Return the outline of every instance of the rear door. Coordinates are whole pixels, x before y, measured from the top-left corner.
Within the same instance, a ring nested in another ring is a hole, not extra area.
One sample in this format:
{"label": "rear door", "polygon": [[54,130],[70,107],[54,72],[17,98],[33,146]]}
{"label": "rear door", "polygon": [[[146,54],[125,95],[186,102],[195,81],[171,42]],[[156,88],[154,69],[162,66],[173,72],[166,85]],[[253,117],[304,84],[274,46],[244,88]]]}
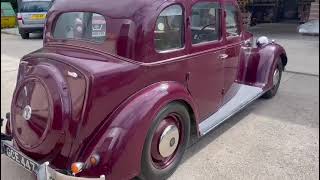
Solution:
{"label": "rear door", "polygon": [[23,24],[44,24],[47,12],[51,4],[51,1],[23,1],[19,10],[20,14],[19,14],[21,17],[23,21]]}
{"label": "rear door", "polygon": [[235,82],[237,77],[239,62],[239,57],[241,45],[241,14],[238,7],[234,2],[225,2],[223,8],[225,12],[224,24],[224,28],[225,42],[226,42],[225,46],[226,52],[225,50],[224,65],[224,86],[223,90],[224,92],[223,105],[227,102],[234,96],[238,89],[238,87]]}

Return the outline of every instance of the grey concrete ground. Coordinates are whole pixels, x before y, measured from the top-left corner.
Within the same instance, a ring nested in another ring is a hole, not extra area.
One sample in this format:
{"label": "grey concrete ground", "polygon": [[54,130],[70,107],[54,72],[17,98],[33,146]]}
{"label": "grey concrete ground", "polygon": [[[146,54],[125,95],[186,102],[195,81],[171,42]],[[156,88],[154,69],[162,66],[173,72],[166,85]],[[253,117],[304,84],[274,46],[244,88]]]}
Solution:
{"label": "grey concrete ground", "polygon": [[183,179],[194,180],[200,179],[207,180],[215,179],[222,180],[244,179],[242,180],[255,179],[268,179],[272,180],[277,179],[281,180],[285,179],[306,180],[315,180],[319,178],[319,96],[319,77],[285,73],[278,93],[273,99],[269,100],[260,99],[252,104],[243,111],[230,119],[211,133],[192,146],[187,152],[182,163],[176,172],[170,179],[177,180]]}
{"label": "grey concrete ground", "polygon": [[[270,100],[259,99],[244,110],[220,126],[214,131],[202,138],[188,149],[180,166],[170,179],[174,180],[187,179],[185,180],[202,179],[299,179],[309,180],[319,179],[319,76],[284,73],[281,85],[277,96]],[[32,51],[40,47],[42,43],[41,39],[23,40],[19,37],[14,35],[8,35],[1,33],[1,116],[8,111],[17,71],[18,59],[28,52]],[[311,36],[309,40],[302,39],[296,43],[301,44],[299,57],[308,57],[310,53],[314,53],[307,62],[297,60],[291,68],[304,73],[315,74],[319,73],[318,64],[319,54],[309,51],[308,47],[303,45],[315,40]],[[28,180],[35,179],[32,175],[17,166],[5,157],[1,156],[1,179],[14,180]],[[289,48],[296,48],[290,45],[290,40],[297,41],[288,37],[289,43],[284,38],[284,42],[289,45],[287,51],[294,51]],[[318,48],[318,43],[310,44],[310,49]],[[295,57],[289,54],[289,66]]]}
{"label": "grey concrete ground", "polygon": [[18,35],[19,36],[20,35],[19,32],[18,28],[4,28],[6,29],[1,29],[1,33],[4,34]]}

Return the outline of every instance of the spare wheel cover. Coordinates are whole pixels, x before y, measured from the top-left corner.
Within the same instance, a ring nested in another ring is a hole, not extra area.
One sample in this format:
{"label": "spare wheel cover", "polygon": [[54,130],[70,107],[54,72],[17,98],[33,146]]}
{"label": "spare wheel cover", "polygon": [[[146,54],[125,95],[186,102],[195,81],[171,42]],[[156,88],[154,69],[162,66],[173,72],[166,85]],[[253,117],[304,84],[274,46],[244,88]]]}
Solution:
{"label": "spare wheel cover", "polygon": [[31,73],[26,76],[22,82],[20,82],[16,89],[12,103],[12,115],[13,132],[16,141],[20,148],[35,153],[47,154],[55,148],[60,141],[61,144],[64,132],[63,130],[70,115],[70,108],[67,84],[61,73],[56,67],[51,64],[47,64],[43,63],[35,66]]}

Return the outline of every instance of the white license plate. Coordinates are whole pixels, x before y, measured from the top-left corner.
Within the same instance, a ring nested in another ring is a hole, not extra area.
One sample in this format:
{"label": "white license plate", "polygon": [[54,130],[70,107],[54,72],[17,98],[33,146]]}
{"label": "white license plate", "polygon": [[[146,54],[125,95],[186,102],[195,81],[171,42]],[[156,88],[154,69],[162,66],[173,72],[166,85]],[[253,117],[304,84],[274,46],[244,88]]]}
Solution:
{"label": "white license plate", "polygon": [[93,31],[92,33],[92,37],[103,37],[107,34],[103,31],[102,32],[100,31]]}
{"label": "white license plate", "polygon": [[39,167],[39,165],[35,162],[29,158],[5,143],[2,144],[3,148],[4,154],[11,159],[27,170],[31,172],[36,173]]}

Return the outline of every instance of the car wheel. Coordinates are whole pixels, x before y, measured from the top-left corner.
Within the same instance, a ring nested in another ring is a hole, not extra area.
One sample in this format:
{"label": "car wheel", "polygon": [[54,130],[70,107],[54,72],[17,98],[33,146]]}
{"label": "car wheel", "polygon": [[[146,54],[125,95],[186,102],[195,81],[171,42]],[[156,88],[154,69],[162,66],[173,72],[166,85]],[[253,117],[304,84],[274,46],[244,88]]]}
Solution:
{"label": "car wheel", "polygon": [[148,132],[145,142],[142,155],[141,162],[141,173],[138,179],[153,180],[162,180],[168,178],[175,170],[178,166],[182,158],[188,143],[190,136],[190,118],[189,114],[187,110],[183,104],[176,102],[174,102],[169,104],[160,111],[157,116],[154,120],[152,125]]}
{"label": "car wheel", "polygon": [[280,60],[278,60],[277,63],[275,70],[273,71],[272,78],[273,87],[265,93],[262,97],[262,98],[269,99],[275,96],[278,90],[281,80],[283,68],[283,66]]}
{"label": "car wheel", "polygon": [[29,39],[29,33],[24,32],[20,34],[23,40],[24,39]]}

